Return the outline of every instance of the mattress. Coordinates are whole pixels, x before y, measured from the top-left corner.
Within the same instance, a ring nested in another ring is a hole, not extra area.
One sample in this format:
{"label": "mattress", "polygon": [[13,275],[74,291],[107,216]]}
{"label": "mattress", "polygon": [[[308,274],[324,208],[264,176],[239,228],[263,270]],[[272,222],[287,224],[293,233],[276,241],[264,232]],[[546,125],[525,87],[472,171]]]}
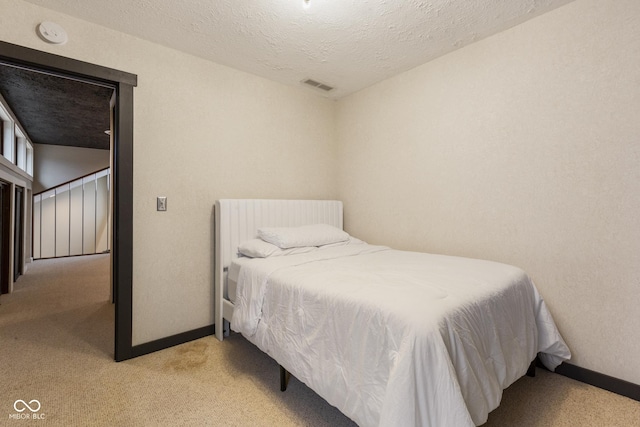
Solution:
{"label": "mattress", "polygon": [[544,364],[551,369],[571,356],[533,282],[518,268],[494,262],[394,250],[382,246],[350,245],[312,253],[267,259],[241,259],[232,275],[238,280],[231,327],[272,357],[299,379],[361,426],[441,426],[445,425],[470,426],[486,422],[488,413],[499,405],[503,390],[524,374],[538,352]]}
{"label": "mattress", "polygon": [[237,284],[237,280],[240,268],[240,264],[233,261],[229,268],[227,278],[226,286],[224,292],[224,297],[230,301],[235,304],[236,300]]}
{"label": "mattress", "polygon": [[234,259],[229,266],[228,270],[227,279],[226,285],[224,293],[224,297],[230,301],[235,304],[236,300],[238,275],[243,264],[251,261],[251,258],[243,257]]}

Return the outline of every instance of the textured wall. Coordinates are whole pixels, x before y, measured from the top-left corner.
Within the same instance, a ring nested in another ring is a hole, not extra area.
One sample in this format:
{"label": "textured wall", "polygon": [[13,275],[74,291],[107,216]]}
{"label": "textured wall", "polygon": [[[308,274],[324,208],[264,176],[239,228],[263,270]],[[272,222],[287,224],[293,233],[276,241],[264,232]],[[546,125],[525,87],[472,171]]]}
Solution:
{"label": "textured wall", "polygon": [[[139,344],[208,325],[213,323],[213,252],[212,210],[215,199],[225,197],[302,198],[335,198],[336,154],[333,121],[333,103],[301,88],[292,88],[225,67],[17,0],[0,0],[0,40],[137,74],[138,86],[134,92],[134,135],[133,342]],[[63,26],[69,35],[69,42],[61,46],[46,45],[35,33],[36,24],[44,20],[51,20]],[[156,196],[168,196],[168,212],[156,212]]]}
{"label": "textured wall", "polygon": [[345,202],[345,224],[349,232],[367,240],[405,248],[491,259],[518,265],[530,273],[545,298],[579,366],[640,384],[640,229],[637,218],[640,211],[640,66],[640,2],[633,0],[610,2],[579,0],[540,17],[364,90],[339,102],[337,116],[340,153],[340,196]]}

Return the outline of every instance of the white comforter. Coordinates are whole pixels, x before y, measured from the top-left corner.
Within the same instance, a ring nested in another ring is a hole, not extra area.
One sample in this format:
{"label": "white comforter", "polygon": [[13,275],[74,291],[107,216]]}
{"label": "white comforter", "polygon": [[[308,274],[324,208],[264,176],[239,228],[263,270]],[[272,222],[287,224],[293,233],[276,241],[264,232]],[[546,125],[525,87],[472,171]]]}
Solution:
{"label": "white comforter", "polygon": [[236,303],[231,325],[326,400],[362,426],[472,426],[486,422],[488,413],[499,405],[503,390],[524,374],[538,352],[544,353],[542,360],[551,370],[571,355],[542,299],[528,276],[519,268],[493,262],[421,253],[396,251],[385,247],[366,245],[347,245],[300,255],[244,261],[239,271]]}

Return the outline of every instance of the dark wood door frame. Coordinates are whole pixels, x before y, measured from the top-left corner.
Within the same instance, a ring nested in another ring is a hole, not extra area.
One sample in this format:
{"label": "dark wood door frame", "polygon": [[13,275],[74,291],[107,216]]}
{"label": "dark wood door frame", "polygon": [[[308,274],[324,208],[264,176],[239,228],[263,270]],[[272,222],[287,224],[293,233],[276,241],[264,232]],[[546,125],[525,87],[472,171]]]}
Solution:
{"label": "dark wood door frame", "polygon": [[10,209],[11,205],[11,185],[4,182],[0,182],[0,294],[5,294],[9,292],[10,284],[9,270],[10,268],[10,242],[11,224],[10,217],[11,213]]}
{"label": "dark wood door frame", "polygon": [[113,217],[111,262],[113,273],[112,278],[116,296],[115,311],[115,336],[114,355],[116,362],[133,358],[132,333],[132,244],[133,220],[133,89],[137,84],[137,75],[43,52],[13,44],[0,41],[0,60],[6,64],[28,68],[33,70],[110,86],[115,89],[114,146],[111,154],[113,163]]}
{"label": "dark wood door frame", "polygon": [[24,230],[23,211],[25,191],[22,187],[15,186],[14,203],[14,231],[13,229],[14,239],[13,264],[14,265],[13,274],[13,281],[15,282],[22,273],[22,269],[24,249],[23,245],[24,239]]}

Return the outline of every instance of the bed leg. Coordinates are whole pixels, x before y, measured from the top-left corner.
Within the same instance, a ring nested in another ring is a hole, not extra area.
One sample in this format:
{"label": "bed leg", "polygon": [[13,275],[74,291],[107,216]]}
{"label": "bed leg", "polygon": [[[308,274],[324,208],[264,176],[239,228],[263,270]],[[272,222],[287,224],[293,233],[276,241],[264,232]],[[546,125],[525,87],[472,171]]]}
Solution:
{"label": "bed leg", "polygon": [[230,322],[226,320],[223,319],[223,335],[224,337],[228,337],[230,334]]}
{"label": "bed leg", "polygon": [[527,371],[526,375],[530,377],[535,377],[535,373],[536,359],[534,359],[531,363]]}
{"label": "bed leg", "polygon": [[282,392],[286,391],[290,377],[290,373],[283,367],[279,364],[280,372],[280,391]]}

